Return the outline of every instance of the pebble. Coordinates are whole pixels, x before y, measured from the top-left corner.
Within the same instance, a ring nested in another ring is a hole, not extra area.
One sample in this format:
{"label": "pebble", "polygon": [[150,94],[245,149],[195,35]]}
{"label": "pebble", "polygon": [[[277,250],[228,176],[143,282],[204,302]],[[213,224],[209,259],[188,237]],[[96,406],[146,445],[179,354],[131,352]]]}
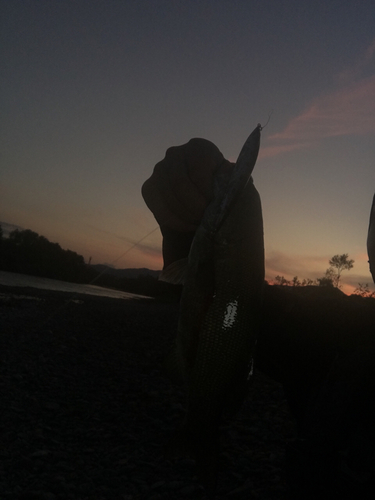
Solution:
{"label": "pebble", "polygon": [[29,456],[33,458],[44,457],[50,454],[51,452],[48,450],[38,450],[36,451]]}
{"label": "pebble", "polygon": [[60,409],[60,404],[56,402],[48,402],[44,404],[44,407],[49,410],[56,410]]}
{"label": "pebble", "polygon": [[57,496],[54,493],[50,492],[46,492],[44,493],[43,494],[43,500],[56,500]]}
{"label": "pebble", "polygon": [[175,490],[181,488],[184,483],[183,483],[180,481],[170,481],[168,484],[168,488],[171,490]]}
{"label": "pebble", "polygon": [[195,485],[189,485],[184,487],[180,490],[180,494],[184,496],[188,496],[194,494],[192,493],[196,492],[197,488]]}
{"label": "pebble", "polygon": [[[0,490],[10,493],[3,498],[11,500],[36,487],[40,490],[33,500],[196,500],[204,497],[202,488],[194,478],[195,463],[190,459],[168,461],[161,457],[184,409],[186,393],[162,377],[157,369],[174,336],[148,326],[155,323],[163,327],[168,321],[167,306],[141,307],[137,314],[137,330],[128,325],[134,320],[134,305],[112,301],[105,302],[88,299],[73,312],[52,319],[50,338],[43,334],[25,335],[21,343],[17,332],[27,331],[28,323],[22,320],[23,309],[13,316],[14,323],[6,331],[9,360],[7,367],[9,374],[2,385],[8,402],[23,411],[22,422],[19,413],[4,405],[7,416],[2,423],[9,452],[4,458],[5,475],[0,478]],[[247,485],[245,490],[232,497],[236,500],[249,499],[257,490],[260,500],[281,499],[283,491],[269,495],[270,489],[279,487],[281,446],[276,443],[265,444],[264,433],[272,423],[272,417],[265,423],[259,418],[267,404],[272,404],[272,390],[260,381],[261,395],[260,402],[249,402],[233,424],[228,447],[219,479],[219,488],[222,495]],[[30,311],[36,322],[41,319],[36,305]],[[20,382],[13,375],[27,373]],[[263,496],[261,486],[267,485],[267,490]],[[39,468],[34,472],[33,467],[38,460]],[[145,362],[144,351],[150,354]],[[275,468],[270,471],[270,461]],[[48,298],[44,306],[48,310]]]}

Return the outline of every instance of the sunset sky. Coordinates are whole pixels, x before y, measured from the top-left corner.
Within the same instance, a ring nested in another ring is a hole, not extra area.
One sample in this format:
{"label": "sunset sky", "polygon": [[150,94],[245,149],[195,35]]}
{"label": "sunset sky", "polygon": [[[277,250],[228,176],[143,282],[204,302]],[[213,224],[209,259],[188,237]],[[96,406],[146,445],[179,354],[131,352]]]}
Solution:
{"label": "sunset sky", "polygon": [[345,291],[350,291],[359,283],[372,283],[367,263],[366,242],[370,209],[375,189],[375,10],[373,0],[253,0],[60,0],[0,0],[1,135],[0,200],[0,221],[34,231],[96,263],[107,263],[119,268],[142,267],[161,269],[161,238],[155,220],[144,203],[139,190],[169,146],[183,144],[193,137],[204,137],[214,142],[228,159],[235,161],[245,139],[258,123],[265,124],[271,112],[271,119],[262,133],[261,150],[253,176],[263,204],[267,279],[276,276],[314,278],[323,276],[332,255],[346,253],[355,260],[354,269],[344,273]]}

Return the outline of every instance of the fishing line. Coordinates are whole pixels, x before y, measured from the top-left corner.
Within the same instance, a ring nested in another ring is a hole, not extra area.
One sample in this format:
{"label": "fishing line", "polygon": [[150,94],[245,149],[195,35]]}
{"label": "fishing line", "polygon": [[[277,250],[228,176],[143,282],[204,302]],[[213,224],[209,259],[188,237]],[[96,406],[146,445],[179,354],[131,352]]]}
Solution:
{"label": "fishing line", "polygon": [[159,229],[159,226],[157,226],[144,236],[132,245],[124,252],[118,257],[115,259],[109,264],[90,282],[87,284],[89,285],[93,284],[96,281],[109,269],[117,262],[130,252],[133,249],[152,234]]}
{"label": "fishing line", "polygon": [[[112,265],[119,261],[121,259],[144,240],[160,228],[157,226],[145,235],[133,244],[124,252],[120,256],[115,259],[109,264],[92,280],[85,285],[91,285],[97,281],[102,275],[106,273],[108,269],[110,269]],[[74,292],[67,301],[56,309],[41,323],[36,327],[34,331],[38,331],[40,330],[59,313],[63,311],[68,305],[74,301],[77,296],[82,294],[79,292]]]}
{"label": "fishing line", "polygon": [[272,115],[274,110],[271,110],[271,111],[268,116],[268,119],[265,125],[263,126],[259,123],[258,122],[258,126],[260,129],[261,132],[268,124],[271,118],[271,114]]}
{"label": "fishing line", "polygon": [[[87,285],[92,285],[111,268],[114,264],[120,260],[143,241],[160,228],[159,224],[134,243],[126,250],[120,255],[107,265],[104,268],[101,272],[90,281]],[[73,302],[75,298],[81,293],[79,292],[74,292],[68,300],[49,315],[39,326],[36,330],[39,330],[53,318],[58,313],[62,311],[67,307],[69,303]],[[259,122],[258,127],[262,130],[267,126],[270,120],[273,110],[269,114],[268,119],[265,125],[263,127]]]}

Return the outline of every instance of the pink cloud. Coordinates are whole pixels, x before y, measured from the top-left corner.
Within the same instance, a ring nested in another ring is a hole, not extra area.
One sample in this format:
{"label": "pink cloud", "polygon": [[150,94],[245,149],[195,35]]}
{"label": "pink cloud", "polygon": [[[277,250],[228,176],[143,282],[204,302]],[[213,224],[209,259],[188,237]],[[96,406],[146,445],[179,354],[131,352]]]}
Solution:
{"label": "pink cloud", "polygon": [[308,148],[311,144],[311,142],[307,142],[303,143],[279,144],[271,145],[267,145],[261,148],[259,152],[259,158],[262,159],[277,156],[281,154],[300,149]]}
{"label": "pink cloud", "polygon": [[339,74],[339,82],[346,84],[352,82],[360,77],[363,72],[369,67],[371,63],[374,59],[375,53],[375,38],[365,52],[362,57],[359,58],[356,64],[352,67],[346,69]]}
{"label": "pink cloud", "polygon": [[311,256],[291,255],[287,255],[281,252],[273,251],[266,254],[266,279],[273,279],[278,275],[284,275],[288,280],[297,275],[300,279],[307,278],[316,279],[314,278],[324,276],[325,271],[329,266],[328,262],[330,257],[328,256]]}
{"label": "pink cloud", "polygon": [[311,102],[304,112],[290,121],[284,130],[269,137],[268,142],[260,151],[260,158],[265,158],[303,148],[307,148],[326,138],[353,135],[375,135],[375,75],[364,78],[359,77],[375,58],[375,39],[355,66],[344,72],[339,76],[339,80],[346,83],[343,87],[329,94],[320,96]]}

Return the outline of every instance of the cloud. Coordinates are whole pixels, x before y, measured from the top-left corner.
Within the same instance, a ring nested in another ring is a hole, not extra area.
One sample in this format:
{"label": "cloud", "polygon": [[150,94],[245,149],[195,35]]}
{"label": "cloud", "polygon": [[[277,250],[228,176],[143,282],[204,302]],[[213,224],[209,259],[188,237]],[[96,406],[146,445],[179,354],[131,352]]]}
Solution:
{"label": "cloud", "polygon": [[354,289],[357,288],[360,283],[369,285],[369,289],[374,289],[374,284],[371,277],[370,272],[366,275],[362,274],[352,274],[348,273],[343,276],[343,280],[344,280],[346,285]]}
{"label": "cloud", "polygon": [[324,275],[325,271],[329,266],[328,263],[330,256],[311,256],[291,255],[276,251],[272,251],[266,255],[265,263],[266,269],[266,279],[273,279],[278,275],[285,276],[288,280],[297,275],[301,279],[308,278],[313,279]]}
{"label": "cloud", "polygon": [[[301,142],[300,144],[291,142],[290,144],[281,144],[267,145],[260,150],[259,154],[259,158],[262,159],[277,156],[281,154],[296,150],[301,149],[307,148],[311,146],[311,142]],[[270,139],[272,140],[273,135]]]}
{"label": "cloud", "polygon": [[360,57],[355,65],[351,67],[346,69],[339,74],[339,82],[346,84],[354,81],[361,77],[364,71],[368,69],[375,58],[375,38],[361,57]]}
{"label": "cloud", "polygon": [[331,137],[354,135],[375,135],[375,74],[353,81],[356,76],[357,78],[375,57],[375,39],[363,57],[354,67],[346,72],[346,76],[342,73],[340,80],[345,80],[345,85],[330,94],[320,96],[311,102],[304,112],[290,121],[284,130],[269,137],[268,142],[260,152],[260,158],[270,157],[298,149],[311,147],[321,140]]}
{"label": "cloud", "polygon": [[159,259],[160,261],[162,253],[160,245],[149,245],[141,243],[137,243],[139,244],[136,244],[134,248],[135,248],[144,255]]}

